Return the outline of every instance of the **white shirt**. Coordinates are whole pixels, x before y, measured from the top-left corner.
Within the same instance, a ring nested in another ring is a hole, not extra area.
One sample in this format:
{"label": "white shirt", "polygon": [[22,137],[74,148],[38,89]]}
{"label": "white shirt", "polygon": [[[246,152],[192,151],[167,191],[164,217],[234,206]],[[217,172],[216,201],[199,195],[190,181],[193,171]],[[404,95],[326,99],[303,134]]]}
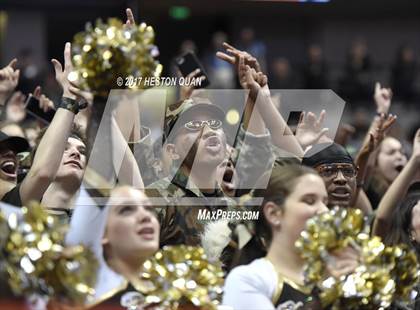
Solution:
{"label": "white shirt", "polygon": [[82,187],[76,202],[76,206],[70,224],[70,228],[66,236],[66,245],[73,245],[82,244],[92,250],[96,257],[99,263],[99,267],[97,273],[97,279],[95,287],[95,295],[87,300],[87,304],[94,305],[103,300],[111,297],[122,288],[126,286],[127,282],[124,277],[113,271],[107,264],[103,256],[102,240],[105,230],[109,207],[99,208],[86,191],[84,187]]}
{"label": "white shirt", "polygon": [[276,292],[278,281],[278,276],[276,271],[270,261],[265,258],[261,258],[255,260],[249,264],[236,267],[229,274],[225,282],[223,301],[223,305],[229,306],[236,310],[270,310],[275,309],[272,300]]}

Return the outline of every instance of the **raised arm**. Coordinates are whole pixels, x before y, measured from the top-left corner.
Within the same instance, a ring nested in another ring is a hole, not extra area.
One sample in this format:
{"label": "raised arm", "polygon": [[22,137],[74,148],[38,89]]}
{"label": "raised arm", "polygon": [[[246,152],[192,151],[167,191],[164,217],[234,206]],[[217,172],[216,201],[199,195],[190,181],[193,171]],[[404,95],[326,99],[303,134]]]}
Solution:
{"label": "raised arm", "polygon": [[257,73],[256,70],[245,64],[245,60],[242,54],[239,58],[238,73],[239,81],[243,89],[248,90],[249,92],[246,103],[244,114],[244,120],[243,124],[245,130],[255,135],[262,135],[266,134],[266,129],[264,121],[259,111],[259,109],[255,109],[255,104],[263,86],[267,84],[267,77],[260,72]]}
{"label": "raised arm", "polygon": [[17,59],[15,58],[5,67],[1,69],[0,70],[0,106],[3,106],[16,87],[18,83],[20,71],[15,69],[14,68],[17,62]]}
{"label": "raised arm", "polygon": [[389,187],[379,204],[373,226],[373,234],[382,237],[382,238],[386,236],[389,230],[392,220],[392,214],[394,210],[405,195],[410,185],[414,181],[420,167],[420,129],[418,129],[415,136],[413,144],[413,152],[408,162],[401,172]]}
{"label": "raised arm", "polygon": [[113,162],[115,171],[118,177],[119,184],[129,185],[139,189],[144,189],[144,184],[140,172],[140,170],[132,151],[128,145],[128,141],[135,142],[139,141],[141,129],[140,122],[140,116],[137,102],[124,97],[118,104],[111,120],[111,130],[113,150]]}
{"label": "raised arm", "polygon": [[49,185],[52,183],[59,167],[72,126],[75,115],[79,108],[77,100],[87,97],[87,92],[83,92],[71,84],[67,78],[72,69],[71,58],[70,51],[71,47],[70,43],[66,43],[64,53],[65,66],[63,71],[61,64],[53,58],[52,62],[54,66],[57,80],[63,89],[63,98],[52,121],[39,144],[33,162],[32,166],[22,183],[20,189],[20,193],[23,205],[32,200],[40,201]]}
{"label": "raised arm", "polygon": [[[259,112],[265,124],[271,132],[277,134],[273,134],[272,139],[273,144],[299,157],[303,157],[303,150],[302,148],[288,127],[286,122],[283,118],[271,99],[270,91],[267,83],[265,83],[259,92],[255,102],[246,106],[246,113],[244,117],[244,124],[246,125],[249,120],[250,110],[252,113],[253,106],[251,105],[255,104],[257,108],[253,113]],[[239,50],[228,44],[224,43],[227,53],[219,52],[217,53],[217,57],[230,63],[238,67],[240,56],[244,57],[245,63],[257,73],[262,72],[256,59],[247,53]]]}
{"label": "raised arm", "polygon": [[370,129],[357,155],[355,160],[355,164],[358,168],[357,181],[358,186],[357,193],[354,199],[356,199],[359,192],[362,188],[368,178],[370,167],[378,147],[385,137],[387,133],[396,120],[396,116],[390,115],[386,118],[384,113],[379,117],[375,117]]}
{"label": "raised arm", "polygon": [[221,59],[230,63],[236,68],[240,84],[243,89],[249,91],[248,96],[246,96],[246,102],[242,122],[243,128],[253,134],[265,134],[266,130],[265,124],[258,109],[254,109],[257,97],[264,84],[267,85],[267,77],[262,74],[258,62],[250,54],[236,49],[227,43],[223,43],[223,45],[231,55],[221,52],[217,52],[216,56]]}
{"label": "raised arm", "polygon": [[362,184],[364,180],[369,178],[370,172],[372,168],[374,159],[379,145],[384,138],[387,132],[396,120],[396,116],[388,114],[392,101],[392,90],[389,88],[383,88],[378,81],[375,85],[374,100],[376,107],[376,114],[366,135],[363,141],[363,143],[356,157],[356,163],[359,167],[358,180],[358,184]]}

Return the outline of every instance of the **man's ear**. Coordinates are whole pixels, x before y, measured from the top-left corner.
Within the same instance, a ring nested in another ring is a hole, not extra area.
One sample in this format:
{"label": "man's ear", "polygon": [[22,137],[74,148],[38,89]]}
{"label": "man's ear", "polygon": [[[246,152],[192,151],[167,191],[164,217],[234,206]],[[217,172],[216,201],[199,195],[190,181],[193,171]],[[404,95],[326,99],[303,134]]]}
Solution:
{"label": "man's ear", "polygon": [[164,146],[164,150],[168,155],[169,153],[169,157],[174,161],[175,161],[181,158],[180,157],[176,150],[175,145],[176,144],[168,143]]}
{"label": "man's ear", "polygon": [[263,209],[263,213],[267,222],[271,227],[276,228],[280,228],[282,223],[283,217],[283,212],[281,208],[276,204],[273,202],[269,201],[264,205]]}

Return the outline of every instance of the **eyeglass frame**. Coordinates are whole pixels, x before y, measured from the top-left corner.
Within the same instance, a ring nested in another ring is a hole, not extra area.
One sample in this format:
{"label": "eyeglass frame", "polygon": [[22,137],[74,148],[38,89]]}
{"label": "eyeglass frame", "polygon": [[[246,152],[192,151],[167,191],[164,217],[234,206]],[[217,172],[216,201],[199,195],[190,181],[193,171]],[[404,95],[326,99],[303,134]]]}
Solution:
{"label": "eyeglass frame", "polygon": [[[210,128],[214,130],[216,130],[223,127],[223,121],[222,121],[218,119],[211,119],[207,120],[192,120],[186,123],[185,123],[183,127],[191,131],[198,131],[202,129],[206,125]],[[188,124],[190,124],[194,122],[200,122],[200,126],[196,128],[190,128],[189,129]],[[218,124],[214,126],[213,124],[213,126],[208,122],[213,122],[211,121],[216,121],[217,123]]]}
{"label": "eyeglass frame", "polygon": [[[325,177],[329,179],[333,179],[337,178],[338,174],[338,171],[342,171],[341,172],[344,177],[350,178],[354,178],[357,176],[359,168],[355,166],[354,165],[354,164],[347,163],[345,164],[322,164],[318,166],[315,168],[319,174],[321,176]],[[324,167],[334,167],[335,171],[336,170],[334,174],[330,176],[323,175],[323,171],[322,171]],[[347,175],[343,172],[343,168],[345,168],[349,167],[351,166],[354,171],[353,175],[351,176]],[[344,165],[349,165],[347,166],[342,166]],[[337,167],[338,165],[338,169]]]}

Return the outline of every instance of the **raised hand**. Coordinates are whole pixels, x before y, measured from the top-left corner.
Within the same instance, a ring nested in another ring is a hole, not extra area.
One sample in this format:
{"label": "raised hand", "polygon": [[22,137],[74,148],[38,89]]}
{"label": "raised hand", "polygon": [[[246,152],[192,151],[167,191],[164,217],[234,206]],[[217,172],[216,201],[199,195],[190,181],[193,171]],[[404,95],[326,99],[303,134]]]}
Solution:
{"label": "raised hand", "polygon": [[73,71],[73,67],[71,59],[71,43],[67,42],[64,49],[64,71],[60,62],[56,59],[52,59],[51,61],[54,67],[57,82],[58,82],[63,89],[63,97],[71,98],[72,99],[76,99],[76,95],[73,94],[70,90],[71,85],[68,78],[69,74]]}
{"label": "raised hand", "polygon": [[25,119],[26,115],[25,102],[26,96],[19,91],[15,92],[14,92],[10,99],[9,99],[6,110],[6,116],[7,120],[18,123]]}
{"label": "raised hand", "polygon": [[0,70],[0,106],[4,104],[6,100],[14,90],[16,87],[18,83],[20,72],[20,70],[15,70],[14,68],[17,62],[17,59],[15,58],[5,67],[1,69]]}
{"label": "raised hand", "polygon": [[413,159],[418,166],[420,163],[420,128],[419,128],[416,133],[414,138],[413,145],[413,149],[411,157],[412,161]]}
{"label": "raised hand", "polygon": [[373,137],[373,143],[371,143],[371,151],[375,150],[383,140],[390,129],[395,122],[398,116],[390,114],[386,118],[385,114],[382,114],[379,121],[377,126],[374,128]]}
{"label": "raised hand", "polygon": [[238,69],[239,81],[243,89],[247,89],[250,91],[250,95],[251,99],[255,102],[259,92],[263,88],[267,85],[267,76],[260,72],[256,72],[256,70],[245,64],[244,56],[240,56],[239,59]]}
{"label": "raised hand", "polygon": [[216,55],[219,58],[230,63],[231,64],[237,67],[239,66],[239,59],[241,56],[244,58],[245,64],[249,66],[254,69],[257,73],[261,72],[261,68],[256,58],[254,57],[250,54],[244,51],[242,51],[225,42],[224,41],[223,46],[226,50],[226,53],[222,52],[217,52]]}
{"label": "raised hand", "polygon": [[397,119],[397,116],[391,114],[387,116],[384,114],[382,114],[374,127],[369,134],[369,139],[363,143],[360,153],[371,153],[376,150],[385,137],[388,132]]}
{"label": "raised hand", "polygon": [[381,114],[388,114],[391,104],[392,95],[392,90],[389,88],[382,88],[379,82],[376,82],[375,87],[374,99],[377,108],[377,112]]}
{"label": "raised hand", "polygon": [[127,20],[125,24],[126,26],[130,26],[135,25],[135,20],[131,9],[129,8],[126,9]]}
{"label": "raised hand", "polygon": [[85,108],[88,105],[92,104],[93,100],[93,94],[88,91],[84,91],[80,90],[79,86],[73,81],[69,81],[69,75],[73,70],[73,66],[71,60],[71,45],[68,41],[65,45],[64,54],[64,71],[61,64],[58,60],[54,59],[51,60],[54,66],[57,81],[63,89],[63,96],[68,98],[80,101],[82,100],[87,104],[79,104],[81,109]]}
{"label": "raised hand", "polygon": [[39,100],[39,107],[44,111],[42,112],[47,112],[50,110],[55,109],[54,103],[47,97],[43,94],[42,95],[41,87],[39,86],[37,86],[34,91],[33,94],[34,97]]}
{"label": "raised hand", "polygon": [[322,110],[318,119],[317,119],[315,114],[312,112],[307,112],[309,113],[302,112],[299,122],[296,129],[296,138],[303,149],[311,145],[315,144],[324,136],[325,136],[329,129],[323,127],[326,111]]}

